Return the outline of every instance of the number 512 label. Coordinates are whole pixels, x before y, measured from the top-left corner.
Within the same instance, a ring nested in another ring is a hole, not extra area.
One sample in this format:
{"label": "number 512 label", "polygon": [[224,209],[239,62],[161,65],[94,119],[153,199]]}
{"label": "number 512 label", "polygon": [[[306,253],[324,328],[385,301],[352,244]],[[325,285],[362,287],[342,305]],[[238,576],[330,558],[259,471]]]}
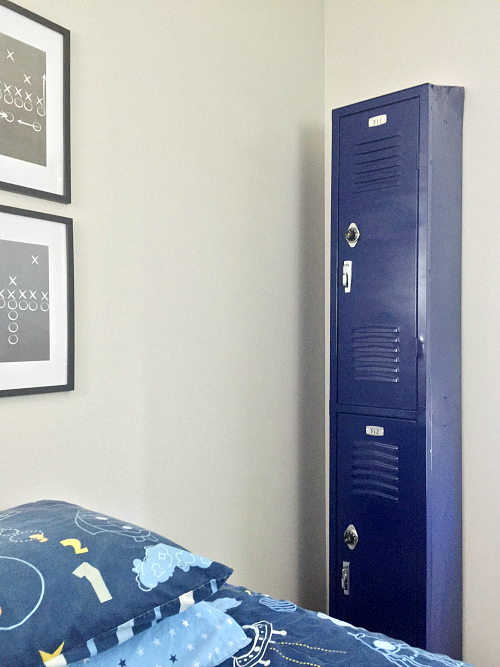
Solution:
{"label": "number 512 label", "polygon": [[366,434],[372,436],[383,436],[384,434],[384,428],[379,426],[366,426]]}

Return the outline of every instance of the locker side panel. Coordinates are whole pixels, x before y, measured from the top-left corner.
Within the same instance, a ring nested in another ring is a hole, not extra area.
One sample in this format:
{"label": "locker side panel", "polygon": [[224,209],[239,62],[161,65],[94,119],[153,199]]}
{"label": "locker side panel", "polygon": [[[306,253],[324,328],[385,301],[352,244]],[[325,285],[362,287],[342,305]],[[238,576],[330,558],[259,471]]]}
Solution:
{"label": "locker side panel", "polygon": [[464,90],[458,87],[429,86],[429,142],[428,175],[429,187],[428,262],[425,337],[428,352],[426,361],[427,447],[427,520],[428,568],[427,593],[427,646],[430,651],[445,653],[460,660],[462,652],[462,492],[461,429],[461,243],[462,165],[462,129]]}

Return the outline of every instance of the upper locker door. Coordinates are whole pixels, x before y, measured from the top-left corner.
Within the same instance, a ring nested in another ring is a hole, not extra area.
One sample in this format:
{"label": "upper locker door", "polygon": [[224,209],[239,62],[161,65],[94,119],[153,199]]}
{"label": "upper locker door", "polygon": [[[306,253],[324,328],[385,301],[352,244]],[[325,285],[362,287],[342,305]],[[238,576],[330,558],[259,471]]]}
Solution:
{"label": "upper locker door", "polygon": [[338,238],[339,275],[338,322],[338,404],[416,410],[417,403],[416,353],[418,172],[419,118],[419,98],[413,98],[370,110],[340,117],[339,129]]}

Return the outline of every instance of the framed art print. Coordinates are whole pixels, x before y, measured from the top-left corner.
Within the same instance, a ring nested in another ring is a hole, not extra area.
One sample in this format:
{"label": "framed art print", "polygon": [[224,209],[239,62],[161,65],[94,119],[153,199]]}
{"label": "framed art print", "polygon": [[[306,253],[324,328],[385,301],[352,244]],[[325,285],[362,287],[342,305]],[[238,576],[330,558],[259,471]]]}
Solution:
{"label": "framed art print", "polygon": [[71,202],[70,161],[69,56],[70,35],[69,31],[7,0],[0,0],[0,188],[15,192],[66,203]]}
{"label": "framed art print", "polygon": [[71,390],[74,388],[74,313],[72,219],[9,207],[0,205],[0,396]]}

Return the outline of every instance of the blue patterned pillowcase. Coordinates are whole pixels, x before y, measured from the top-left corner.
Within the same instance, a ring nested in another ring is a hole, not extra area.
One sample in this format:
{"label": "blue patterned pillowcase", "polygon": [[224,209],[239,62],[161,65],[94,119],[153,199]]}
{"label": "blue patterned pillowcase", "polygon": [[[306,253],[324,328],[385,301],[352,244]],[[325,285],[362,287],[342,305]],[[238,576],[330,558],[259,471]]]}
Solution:
{"label": "blue patterned pillowcase", "polygon": [[68,503],[55,501],[39,501],[0,512],[0,662],[3,667],[17,667],[23,663],[32,667],[48,663],[53,667],[62,667],[95,655],[147,629],[163,618],[174,615],[213,594],[233,571],[224,565],[193,554],[161,536],[128,523]]}
{"label": "blue patterned pillowcase", "polygon": [[[89,667],[146,667],[184,665],[197,665],[205,667],[215,667],[248,644],[250,640],[237,622],[210,602],[205,601],[196,604],[184,612],[169,618],[141,633],[132,637],[124,643],[99,654],[89,662]],[[84,662],[79,662],[77,667],[83,666]]]}

